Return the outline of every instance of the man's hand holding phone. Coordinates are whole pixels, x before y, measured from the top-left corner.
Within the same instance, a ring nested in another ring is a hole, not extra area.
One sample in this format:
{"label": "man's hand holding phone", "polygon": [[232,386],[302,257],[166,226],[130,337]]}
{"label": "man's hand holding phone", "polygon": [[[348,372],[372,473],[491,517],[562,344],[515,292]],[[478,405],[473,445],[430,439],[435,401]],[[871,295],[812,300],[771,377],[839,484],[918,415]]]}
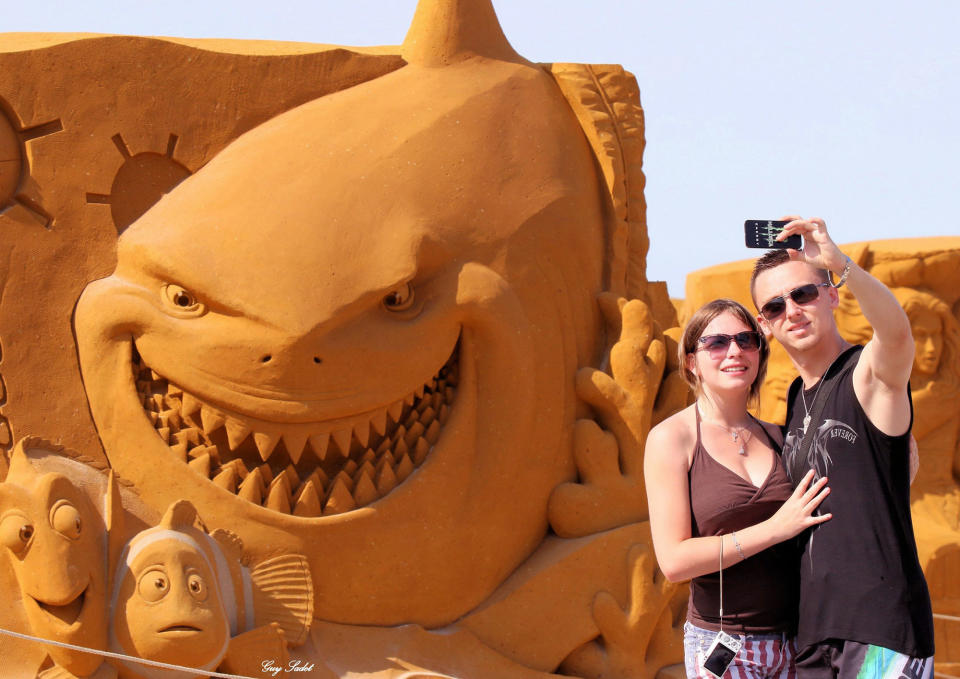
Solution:
{"label": "man's hand holding phone", "polygon": [[848,258],[833,241],[827,231],[825,221],[818,217],[806,219],[796,216],[788,216],[783,219],[788,220],[779,238],[791,237],[795,235],[802,236],[803,249],[795,253],[791,253],[791,259],[805,262],[817,268],[828,270],[839,276],[844,270],[848,262]]}

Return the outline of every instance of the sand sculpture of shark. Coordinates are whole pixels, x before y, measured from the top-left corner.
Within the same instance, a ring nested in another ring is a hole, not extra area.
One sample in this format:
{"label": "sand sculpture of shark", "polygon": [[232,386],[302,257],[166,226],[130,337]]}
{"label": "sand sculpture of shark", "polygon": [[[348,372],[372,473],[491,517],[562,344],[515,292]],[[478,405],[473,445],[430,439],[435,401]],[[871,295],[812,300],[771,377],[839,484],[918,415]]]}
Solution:
{"label": "sand sculpture of shark", "polygon": [[[503,35],[489,0],[422,0],[401,51],[407,65],[387,75],[291,109],[238,138],[129,227],[118,240],[116,270],[85,288],[74,313],[80,363],[91,412],[110,464],[158,512],[180,499],[188,499],[210,526],[235,530],[253,561],[282,553],[303,554],[312,566],[315,617],[332,623],[383,626],[413,623],[431,629],[462,622],[555,532],[572,538],[644,520],[638,449],[664,369],[663,342],[646,306],[625,297],[647,299],[642,190],[642,118],[632,78],[620,69],[532,64],[516,54]],[[594,516],[583,516],[583,454],[596,440],[612,459],[619,502],[589,500]],[[605,359],[622,314],[640,334]],[[634,366],[633,400],[615,397],[618,364]],[[557,647],[542,667],[552,670],[573,648]],[[611,362],[614,378],[594,369]],[[617,571],[629,565],[621,551]]]}

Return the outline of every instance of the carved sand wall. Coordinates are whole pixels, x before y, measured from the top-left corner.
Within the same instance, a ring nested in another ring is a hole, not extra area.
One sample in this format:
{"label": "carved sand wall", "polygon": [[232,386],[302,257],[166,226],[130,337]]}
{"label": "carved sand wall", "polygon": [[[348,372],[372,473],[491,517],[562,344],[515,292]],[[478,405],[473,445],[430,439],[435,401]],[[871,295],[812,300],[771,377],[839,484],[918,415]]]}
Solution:
{"label": "carved sand wall", "polygon": [[[960,666],[960,594],[956,575],[960,570],[960,237],[885,240],[844,245],[840,248],[892,289],[910,318],[916,345],[915,361],[911,379],[914,407],[913,433],[919,446],[921,466],[911,489],[912,512],[920,559],[929,585],[935,616],[937,670],[953,674]],[[743,260],[689,273],[681,315],[688,315],[707,300],[720,296],[729,296],[753,308],[748,286],[754,260]],[[757,414],[763,418],[782,423],[785,416],[786,390],[796,374],[781,346],[774,344]],[[843,287],[836,316],[841,335],[850,342],[863,343],[873,335],[853,296]]]}
{"label": "carved sand wall", "polygon": [[[0,334],[2,353],[0,527],[0,594],[0,645],[6,668],[20,676],[152,677],[184,664],[177,677],[215,670],[254,676],[291,662],[310,676],[649,677],[680,661],[685,592],[664,580],[653,559],[642,479],[643,442],[651,425],[687,403],[687,389],[675,375],[677,318],[662,283],[647,283],[642,110],[635,78],[617,65],[531,64],[512,50],[488,0],[422,0],[403,46],[377,48],[67,35],[5,35],[0,43]],[[126,656],[118,660],[8,635],[7,631]]]}

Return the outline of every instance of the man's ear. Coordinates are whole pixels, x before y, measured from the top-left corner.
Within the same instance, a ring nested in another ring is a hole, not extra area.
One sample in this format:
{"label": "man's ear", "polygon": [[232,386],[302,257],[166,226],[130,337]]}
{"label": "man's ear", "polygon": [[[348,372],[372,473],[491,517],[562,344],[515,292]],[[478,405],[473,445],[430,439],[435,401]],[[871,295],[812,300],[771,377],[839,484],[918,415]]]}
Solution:
{"label": "man's ear", "polygon": [[826,288],[829,297],[831,309],[837,309],[839,305],[839,290],[831,285],[831,286]]}

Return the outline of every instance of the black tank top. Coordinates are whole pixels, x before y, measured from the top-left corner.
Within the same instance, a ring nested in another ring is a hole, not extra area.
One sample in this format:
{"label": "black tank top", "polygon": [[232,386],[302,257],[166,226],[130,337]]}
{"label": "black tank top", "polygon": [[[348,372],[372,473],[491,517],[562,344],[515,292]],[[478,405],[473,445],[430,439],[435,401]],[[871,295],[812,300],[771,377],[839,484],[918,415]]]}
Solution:
{"label": "black tank top", "polygon": [[792,482],[797,483],[811,467],[829,478],[830,493],[817,511],[834,515],[802,537],[798,644],[801,648],[833,638],[881,646],[916,657],[933,656],[933,626],[929,594],[918,560],[909,505],[909,432],[892,438],[871,424],[854,393],[853,372],[863,347],[853,347],[839,356],[832,371],[839,375],[836,386],[826,403],[820,421],[809,423],[815,430],[814,439],[804,460],[799,457],[805,411],[803,395],[810,410],[819,383],[801,394],[802,382],[790,388],[783,458]]}
{"label": "black tank top", "polygon": [[[772,516],[793,492],[780,458],[778,445],[760,424],[774,452],[771,467],[766,479],[757,487],[714,459],[702,446],[699,411],[695,409],[697,433],[696,445],[688,474],[693,537],[721,535],[746,528]],[[724,630],[741,633],[792,632],[795,623],[797,556],[794,542],[773,546],[743,561],[736,555],[723,569]],[[719,630],[719,572],[691,579],[688,620],[696,626],[712,630]]]}

